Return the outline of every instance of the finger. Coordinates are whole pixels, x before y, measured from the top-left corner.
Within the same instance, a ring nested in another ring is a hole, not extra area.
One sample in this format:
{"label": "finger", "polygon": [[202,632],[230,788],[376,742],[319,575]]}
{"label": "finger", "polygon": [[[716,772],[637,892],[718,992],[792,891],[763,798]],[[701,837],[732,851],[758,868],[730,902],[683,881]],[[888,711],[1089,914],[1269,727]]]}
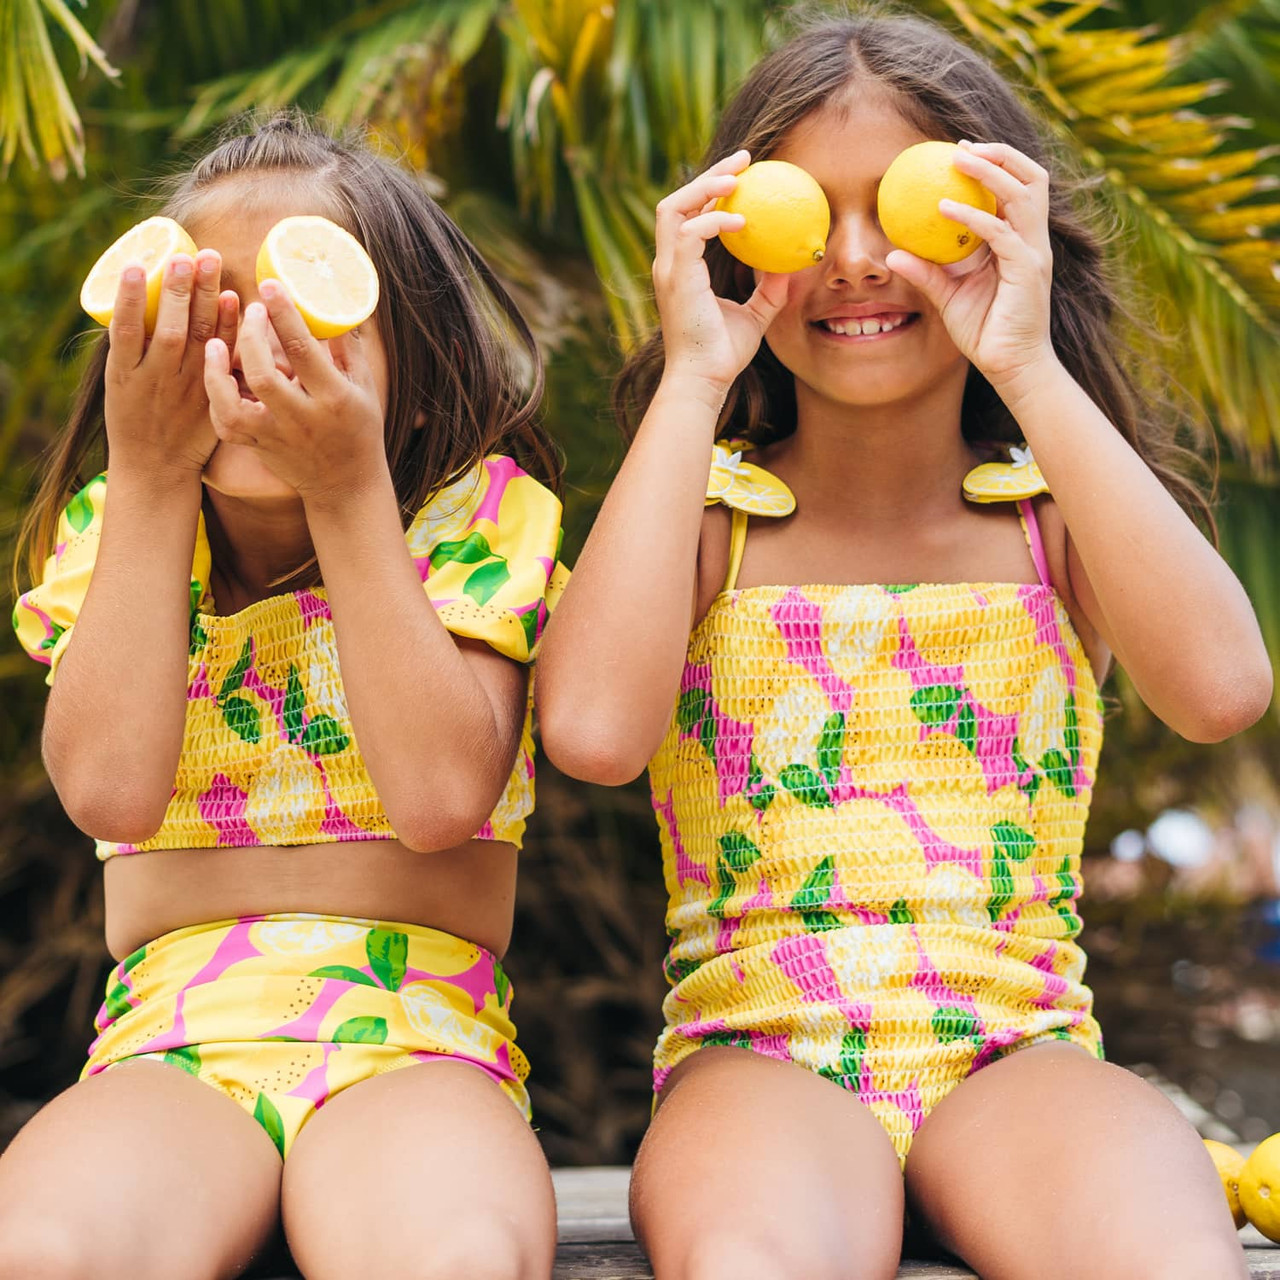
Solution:
{"label": "finger", "polygon": [[141,263],[130,263],[123,270],[109,327],[109,363],[118,363],[121,369],[132,370],[141,362],[145,348],[145,328],[146,296],[145,271]]}
{"label": "finger", "polygon": [[736,187],[737,175],[751,162],[748,151],[741,150],[718,162],[683,186],[666,196],[657,206],[659,221],[693,215],[710,200],[730,193]]}
{"label": "finger", "polygon": [[195,256],[194,293],[191,303],[187,342],[202,347],[217,331],[219,290],[221,273],[221,256],[214,250],[202,250]]}
{"label": "finger", "polygon": [[210,418],[219,439],[237,443],[257,443],[257,427],[267,411],[263,405],[244,400],[230,368],[230,350],[221,339],[213,339],[206,343],[204,357],[204,385],[210,404]]}
{"label": "finger", "polygon": [[759,325],[762,335],[785,304],[788,296],[791,276],[787,274],[773,273],[762,273],[754,291],[742,306],[744,311],[750,313]]}
{"label": "finger", "polygon": [[1031,254],[1031,246],[1012,226],[1008,220],[988,213],[973,206],[943,198],[939,203],[939,211],[946,217],[958,222],[972,230],[987,243],[998,257],[1004,260],[1018,260]]}
{"label": "finger", "polygon": [[274,328],[290,368],[297,377],[305,390],[313,394],[321,389],[332,385],[335,373],[333,362],[327,358],[318,340],[310,333],[296,306],[278,280],[265,278],[258,287],[271,324]]}
{"label": "finger", "polygon": [[263,303],[254,302],[247,307],[241,324],[237,342],[237,353],[242,371],[250,390],[274,412],[287,414],[296,407],[302,392],[291,385],[286,377],[276,365],[269,339],[269,319]]}
{"label": "finger", "polygon": [[958,286],[958,282],[949,277],[940,265],[930,262],[904,250],[894,249],[886,255],[885,262],[888,268],[920,292],[939,314],[951,294]]}
{"label": "finger", "polygon": [[194,259],[188,254],[176,254],[166,263],[155,328],[147,354],[148,360],[163,368],[176,371],[181,365],[186,348],[192,295],[194,284]]}
{"label": "finger", "polygon": [[707,242],[724,231],[739,231],[747,224],[744,215],[713,211],[689,219],[682,224],[676,234],[672,257],[672,265],[681,265],[702,256]]}
{"label": "finger", "polygon": [[973,154],[979,156],[1004,169],[1025,184],[1043,184],[1046,188],[1049,183],[1049,174],[1047,169],[1014,147],[1001,143],[973,142],[964,139],[959,145]]}
{"label": "finger", "polygon": [[1028,185],[1022,182],[1007,170],[970,151],[962,149],[956,153],[954,164],[956,168],[981,182],[997,199],[997,213],[1006,218],[1022,234],[1029,236],[1047,235],[1047,218],[1048,190],[1045,184]]}
{"label": "finger", "polygon": [[233,347],[236,339],[239,319],[239,297],[234,291],[224,290],[217,299],[216,325],[214,336],[225,343],[229,349]]}

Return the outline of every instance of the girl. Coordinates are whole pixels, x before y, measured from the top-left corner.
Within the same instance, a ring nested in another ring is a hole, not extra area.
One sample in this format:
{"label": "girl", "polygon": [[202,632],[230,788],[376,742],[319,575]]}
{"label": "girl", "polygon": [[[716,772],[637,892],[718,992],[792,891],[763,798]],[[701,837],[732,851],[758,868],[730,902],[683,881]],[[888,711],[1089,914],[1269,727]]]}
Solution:
{"label": "girl", "polygon": [[[35,563],[48,550],[41,583],[20,599],[15,621],[24,646],[51,669],[43,753],[60,799],[106,861],[107,945],[117,959],[83,1078],[30,1121],[0,1161],[0,1276],[215,1277],[238,1275],[280,1221],[304,1275],[550,1276],[555,1213],[548,1170],[528,1121],[527,1063],[514,1042],[510,985],[498,962],[510,935],[517,851],[533,795],[526,666],[555,592],[560,510],[553,448],[534,418],[542,384],[536,347],[514,304],[469,243],[408,174],[287,114],[217,147],[182,180],[167,208],[201,248],[169,262],[155,334],[145,341],[142,268],[126,269],[112,320],[34,507]],[[317,342],[276,280],[254,285],[258,246],[281,217],[320,213],[346,226],[369,250],[383,287],[376,315],[352,334]],[[103,435],[111,469],[82,487],[52,526],[83,462]]]}
{"label": "girl", "polygon": [[[1215,1172],[1195,1133],[1155,1091],[1103,1061],[1077,937],[1080,847],[1101,733],[1096,691],[1114,652],[1154,711],[1188,738],[1218,740],[1256,720],[1270,699],[1270,666],[1243,589],[1174,500],[1193,491],[1170,471],[1164,410],[1143,406],[1107,327],[1118,308],[1094,239],[1046,170],[1047,151],[1026,111],[989,65],[928,22],[865,15],[822,22],[759,64],[724,115],[704,172],[658,205],[654,280],[662,330],[626,367],[619,388],[624,420],[644,414],[538,662],[544,746],[560,768],[615,785],[649,767],[670,895],[667,1020],[655,1053],[656,1117],[636,1162],[631,1211],[658,1277],[892,1277],[898,1262],[905,1206],[984,1277],[1243,1277],[1245,1265]],[[977,261],[948,271],[890,247],[876,221],[876,183],[900,150],[931,137],[962,142],[956,166],[996,194],[996,216],[953,203],[942,210],[988,242]],[[795,162],[822,184],[833,212],[825,259],[791,276],[750,277],[714,239],[744,221],[713,209],[751,158]]]}

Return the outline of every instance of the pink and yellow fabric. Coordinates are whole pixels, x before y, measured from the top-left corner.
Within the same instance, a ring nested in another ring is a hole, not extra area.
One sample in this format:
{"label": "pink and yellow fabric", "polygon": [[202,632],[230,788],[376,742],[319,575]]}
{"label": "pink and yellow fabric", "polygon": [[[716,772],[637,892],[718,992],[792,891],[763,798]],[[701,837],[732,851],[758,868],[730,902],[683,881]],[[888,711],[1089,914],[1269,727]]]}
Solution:
{"label": "pink and yellow fabric", "polygon": [[[395,838],[356,746],[340,677],[334,629],[324,589],[298,590],[267,598],[233,615],[219,615],[209,590],[210,550],[201,518],[190,577],[192,608],[187,720],[174,790],[162,828],[145,843],[129,845],[98,841],[98,856],[194,847],[296,844]],[[557,497],[506,456],[494,455],[430,497],[405,533],[410,553],[441,621],[455,635],[478,639],[518,662],[530,663],[543,626],[568,576],[558,562],[561,508]],[[109,489],[105,473],[90,481],[66,506],[41,583],[18,598],[13,620],[20,641],[34,659],[48,665],[50,685],[71,636],[93,571]],[[533,744],[529,712],[511,777],[495,811],[476,835],[519,844],[533,801]]]}
{"label": "pink and yellow fabric", "polygon": [[1054,1038],[1102,1052],[1079,946],[1080,851],[1102,734],[1098,692],[1086,654],[1051,583],[1029,496],[1044,490],[1043,477],[1016,461],[971,477],[974,499],[1018,502],[1038,581],[736,587],[747,515],[791,510],[795,501],[782,483],[755,465],[746,473],[741,505],[732,471],[743,464],[726,452],[712,473],[713,498],[733,509],[730,578],[691,637],[673,720],[649,771],[669,893],[666,1022],[655,1051],[655,1089],[678,1063],[704,1045],[732,1045],[803,1065],[857,1094],[881,1121],[904,1162],[914,1133],[930,1110],[966,1076],[1013,1050]]}
{"label": "pink and yellow fabric", "polygon": [[304,1125],[333,1095],[374,1075],[435,1060],[462,1061],[488,1074],[528,1119],[527,1060],[517,1046],[509,1015],[513,989],[495,956],[478,946],[431,928],[353,918],[309,915],[268,915],[199,925],[170,932],[133,953],[112,971],[83,1078],[133,1060],[156,1060],[186,1071],[230,1097],[259,1122],[284,1158]]}

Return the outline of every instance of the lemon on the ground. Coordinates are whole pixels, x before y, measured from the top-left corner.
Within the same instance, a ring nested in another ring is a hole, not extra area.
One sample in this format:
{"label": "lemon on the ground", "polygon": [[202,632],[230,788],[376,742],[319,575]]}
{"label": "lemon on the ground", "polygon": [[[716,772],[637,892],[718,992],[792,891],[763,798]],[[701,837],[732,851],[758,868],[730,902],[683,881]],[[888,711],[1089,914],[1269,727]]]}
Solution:
{"label": "lemon on the ground", "polygon": [[319,339],[333,338],[358,326],[375,311],[379,296],[379,284],[376,269],[364,248],[348,231],[322,216],[300,215],[282,219],[271,228],[263,242],[256,261],[256,279],[259,284],[267,278],[278,279],[299,310],[311,333]]}
{"label": "lemon on the ground", "polygon": [[937,207],[943,197],[995,214],[996,197],[977,180],[957,170],[951,162],[959,147],[946,141],[928,141],[905,148],[891,163],[880,181],[877,201],[880,226],[894,246],[939,264],[958,262],[975,251],[983,239],[961,223],[942,214]]}
{"label": "lemon on the ground", "polygon": [[1249,1222],[1270,1240],[1280,1243],[1280,1133],[1263,1140],[1246,1160],[1239,1176],[1239,1198]]}
{"label": "lemon on the ground", "polygon": [[147,301],[144,326],[148,333],[154,331],[166,263],[176,253],[196,254],[197,246],[181,225],[171,218],[156,216],[137,224],[115,241],[99,258],[87,275],[80,293],[80,305],[94,319],[106,327],[111,322],[121,276],[125,267],[134,262],[140,262],[145,269]]}
{"label": "lemon on the ground", "polygon": [[751,164],[739,175],[735,190],[715,203],[718,210],[742,215],[746,222],[741,230],[721,232],[719,237],[730,253],[751,268],[765,272],[790,273],[813,265],[822,259],[830,224],[830,208],[820,184],[806,171],[788,162],[764,160]]}
{"label": "lemon on the ground", "polygon": [[1239,1183],[1240,1175],[1245,1163],[1244,1156],[1233,1147],[1221,1142],[1204,1138],[1204,1144],[1219,1174],[1236,1227],[1242,1228],[1247,1223],[1247,1217],[1241,1205],[1239,1194]]}

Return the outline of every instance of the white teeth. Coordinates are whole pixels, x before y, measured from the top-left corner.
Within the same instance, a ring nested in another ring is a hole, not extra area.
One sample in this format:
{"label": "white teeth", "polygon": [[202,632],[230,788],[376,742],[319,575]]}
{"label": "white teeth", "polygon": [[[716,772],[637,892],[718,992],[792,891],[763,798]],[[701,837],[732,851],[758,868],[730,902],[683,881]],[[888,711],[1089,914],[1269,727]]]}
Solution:
{"label": "white teeth", "polygon": [[861,320],[853,318],[838,320],[826,320],[821,323],[831,332],[844,336],[852,336],[871,335],[892,330],[901,326],[908,318],[908,314],[899,314],[894,317],[868,317]]}

